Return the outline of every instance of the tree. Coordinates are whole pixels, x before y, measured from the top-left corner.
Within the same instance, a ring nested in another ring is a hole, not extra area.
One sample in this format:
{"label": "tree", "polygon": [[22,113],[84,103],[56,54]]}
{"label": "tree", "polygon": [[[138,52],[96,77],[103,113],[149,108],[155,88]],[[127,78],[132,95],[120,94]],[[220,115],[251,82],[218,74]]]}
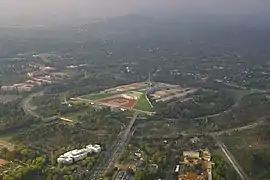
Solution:
{"label": "tree", "polygon": [[54,152],[51,152],[50,158],[50,162],[53,167],[54,165],[55,167],[57,158],[54,153]]}
{"label": "tree", "polygon": [[13,160],[15,157],[15,151],[8,151],[6,154],[6,159],[9,161]]}
{"label": "tree", "polygon": [[58,180],[58,175],[56,174],[54,174],[52,180]]}
{"label": "tree", "polygon": [[145,171],[141,170],[137,170],[135,173],[135,180],[146,180],[147,175]]}
{"label": "tree", "polygon": [[52,180],[53,178],[53,174],[49,172],[47,174],[46,180]]}
{"label": "tree", "polygon": [[126,172],[128,173],[126,174],[134,175],[135,174],[132,168],[127,168]]}
{"label": "tree", "polygon": [[106,172],[105,177],[112,177],[118,169],[116,168],[118,167],[115,167],[110,169]]}
{"label": "tree", "polygon": [[6,158],[6,153],[7,155],[8,149],[6,147],[2,147],[4,148],[1,148],[0,152],[0,156],[3,158]]}

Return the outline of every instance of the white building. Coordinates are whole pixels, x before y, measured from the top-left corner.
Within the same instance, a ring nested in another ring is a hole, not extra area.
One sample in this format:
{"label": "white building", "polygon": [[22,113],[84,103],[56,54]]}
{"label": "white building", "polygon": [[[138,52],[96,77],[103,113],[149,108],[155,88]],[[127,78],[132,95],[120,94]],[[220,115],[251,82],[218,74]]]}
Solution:
{"label": "white building", "polygon": [[57,162],[60,163],[67,164],[71,164],[75,162],[83,159],[87,157],[88,154],[95,153],[99,153],[101,150],[101,146],[96,144],[97,145],[91,145],[91,144],[82,149],[77,149],[67,152],[64,154],[59,156],[59,158],[57,158]]}
{"label": "white building", "polygon": [[136,100],[139,98],[137,96],[130,94],[121,94],[122,97],[128,99],[132,100]]}

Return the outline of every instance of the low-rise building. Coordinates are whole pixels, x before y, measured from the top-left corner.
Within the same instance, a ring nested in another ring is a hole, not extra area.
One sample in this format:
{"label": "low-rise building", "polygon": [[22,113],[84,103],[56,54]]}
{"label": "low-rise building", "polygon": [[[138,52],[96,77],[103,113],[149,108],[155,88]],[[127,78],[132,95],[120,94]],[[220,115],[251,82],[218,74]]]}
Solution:
{"label": "low-rise building", "polygon": [[82,149],[77,149],[67,152],[62,155],[59,156],[59,158],[57,158],[57,162],[60,163],[67,164],[71,164],[75,162],[83,159],[87,157],[89,154],[94,153],[99,153],[101,150],[101,146],[97,144],[93,145],[89,144],[91,145],[89,145]]}
{"label": "low-rise building", "polygon": [[130,94],[121,94],[122,97],[128,99],[132,100],[136,100],[139,98],[137,96]]}
{"label": "low-rise building", "polygon": [[16,89],[16,87],[12,85],[13,86],[1,86],[1,90],[4,91],[15,91]]}
{"label": "low-rise building", "polygon": [[200,149],[202,150],[194,151],[184,151],[183,154],[183,162],[181,162],[181,167],[177,166],[175,171],[179,176],[178,175],[178,180],[212,180],[212,168],[211,155],[208,149]]}

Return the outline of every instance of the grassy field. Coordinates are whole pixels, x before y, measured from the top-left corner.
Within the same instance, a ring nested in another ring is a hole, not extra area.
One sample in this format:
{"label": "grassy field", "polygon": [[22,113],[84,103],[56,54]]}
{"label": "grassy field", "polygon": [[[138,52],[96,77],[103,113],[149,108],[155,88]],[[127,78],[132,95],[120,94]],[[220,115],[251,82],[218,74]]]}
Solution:
{"label": "grassy field", "polygon": [[133,108],[134,109],[144,111],[150,112],[154,112],[154,109],[148,100],[147,101],[146,93],[142,94],[141,96]]}
{"label": "grassy field", "polygon": [[87,109],[83,109],[75,112],[62,115],[63,119],[64,118],[70,119],[74,121],[78,121],[78,120],[81,115],[85,115],[87,113]]}
{"label": "grassy field", "polygon": [[232,89],[228,89],[230,90],[226,90],[231,93],[232,93],[233,97],[235,101],[235,102],[239,102],[244,96],[249,94],[252,92],[248,90],[244,90]]}
{"label": "grassy field", "polygon": [[107,98],[116,94],[117,93],[99,93],[95,94],[88,94],[80,97],[80,98],[90,100],[96,100],[100,99]]}
{"label": "grassy field", "polygon": [[[240,165],[247,174],[250,174],[250,179],[258,180],[260,179],[264,179],[261,177],[269,177],[270,174],[266,167],[268,166],[270,154],[269,153],[270,148],[269,141],[260,139],[258,135],[259,134],[260,134],[265,127],[261,126],[254,129],[243,131],[241,132],[237,132],[231,135],[225,135],[221,136],[221,138],[223,142],[231,152],[234,156]],[[265,125],[265,126],[270,127],[269,125]]]}

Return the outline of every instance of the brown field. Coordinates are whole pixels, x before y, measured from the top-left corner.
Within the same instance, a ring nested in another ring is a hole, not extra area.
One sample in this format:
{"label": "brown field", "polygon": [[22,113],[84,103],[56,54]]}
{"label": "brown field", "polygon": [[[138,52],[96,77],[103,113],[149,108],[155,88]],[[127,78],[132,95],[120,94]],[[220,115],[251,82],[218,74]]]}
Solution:
{"label": "brown field", "polygon": [[112,107],[119,107],[127,109],[130,109],[136,104],[137,100],[129,99],[127,99],[123,97],[113,97],[109,98],[103,99],[96,101],[104,105]]}
{"label": "brown field", "polygon": [[8,163],[8,161],[1,159],[0,160],[0,167]]}

